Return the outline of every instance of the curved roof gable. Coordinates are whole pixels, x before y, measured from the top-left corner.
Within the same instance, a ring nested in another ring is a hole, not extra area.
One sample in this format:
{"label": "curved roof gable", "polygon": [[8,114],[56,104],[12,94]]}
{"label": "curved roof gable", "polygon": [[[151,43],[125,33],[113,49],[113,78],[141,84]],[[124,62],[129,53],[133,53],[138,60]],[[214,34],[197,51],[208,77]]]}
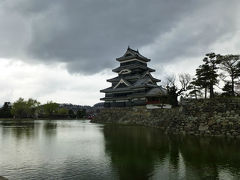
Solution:
{"label": "curved roof gable", "polygon": [[123,79],[122,79],[117,83],[116,87],[115,85],[113,89],[116,89],[119,85],[124,84],[128,87],[129,86],[131,85],[129,82]]}

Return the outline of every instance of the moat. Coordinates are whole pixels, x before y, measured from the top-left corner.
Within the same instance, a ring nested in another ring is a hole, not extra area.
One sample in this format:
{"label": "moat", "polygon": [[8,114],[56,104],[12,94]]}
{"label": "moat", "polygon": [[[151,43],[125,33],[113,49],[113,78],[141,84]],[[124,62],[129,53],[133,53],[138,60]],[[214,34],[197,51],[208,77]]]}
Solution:
{"label": "moat", "polygon": [[177,179],[240,179],[240,154],[239,156],[240,143],[240,139],[187,136],[173,135],[165,135],[159,129],[136,126],[110,125],[106,125],[91,123],[87,120],[77,121],[58,120],[52,121],[31,120],[19,122],[9,121],[0,121],[0,175],[10,179]]}

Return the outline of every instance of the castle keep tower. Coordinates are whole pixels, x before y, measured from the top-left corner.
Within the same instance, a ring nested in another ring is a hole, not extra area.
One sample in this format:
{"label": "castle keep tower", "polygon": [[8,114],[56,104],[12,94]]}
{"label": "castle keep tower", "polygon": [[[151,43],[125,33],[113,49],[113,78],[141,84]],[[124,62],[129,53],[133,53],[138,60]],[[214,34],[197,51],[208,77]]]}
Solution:
{"label": "castle keep tower", "polygon": [[104,106],[107,107],[120,107],[141,106],[148,104],[149,99],[154,101],[154,97],[152,97],[152,92],[156,92],[162,94],[166,93],[164,89],[156,84],[161,81],[152,76],[150,72],[155,72],[155,70],[148,67],[147,64],[150,60],[139,53],[139,52],[128,47],[127,50],[123,56],[116,59],[120,64],[120,67],[112,70],[113,72],[118,73],[118,76],[107,80],[108,82],[113,83],[111,87],[99,91],[105,93],[105,97],[100,99],[105,101]]}

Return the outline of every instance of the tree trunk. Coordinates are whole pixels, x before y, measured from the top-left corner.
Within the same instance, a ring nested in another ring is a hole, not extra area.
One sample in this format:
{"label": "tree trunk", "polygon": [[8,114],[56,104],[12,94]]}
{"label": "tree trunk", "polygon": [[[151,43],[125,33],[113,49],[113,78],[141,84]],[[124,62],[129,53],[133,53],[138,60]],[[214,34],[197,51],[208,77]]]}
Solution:
{"label": "tree trunk", "polygon": [[232,92],[231,91],[232,96],[235,96],[234,87],[234,78],[232,74],[231,79],[232,83],[231,86],[231,90]]}
{"label": "tree trunk", "polygon": [[205,87],[205,100],[207,97],[207,87]]}
{"label": "tree trunk", "polygon": [[213,85],[211,83],[210,88],[210,98],[214,98],[214,96]]}

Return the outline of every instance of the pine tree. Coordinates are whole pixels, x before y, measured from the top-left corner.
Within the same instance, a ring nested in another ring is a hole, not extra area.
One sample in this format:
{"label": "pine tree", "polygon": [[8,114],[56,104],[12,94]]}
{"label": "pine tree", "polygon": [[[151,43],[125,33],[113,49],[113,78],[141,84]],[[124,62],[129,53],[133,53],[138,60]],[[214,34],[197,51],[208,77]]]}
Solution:
{"label": "pine tree", "polygon": [[233,92],[232,91],[232,84],[229,82],[227,82],[222,89],[223,91],[222,95],[225,96],[232,96]]}
{"label": "pine tree", "polygon": [[217,73],[218,68],[217,65],[221,62],[218,60],[218,56],[220,56],[215,54],[216,53],[208,53],[210,54],[206,54],[206,56],[203,60],[204,64],[200,65],[198,69],[196,69],[196,77],[192,83],[193,85],[198,87],[201,89],[205,89],[205,99],[207,96],[207,89],[209,89],[210,94],[210,98],[213,98],[214,96],[214,84],[215,86],[218,82],[218,79],[217,79],[219,75]]}
{"label": "pine tree", "polygon": [[5,102],[2,108],[0,108],[0,118],[11,118],[12,117],[11,110],[11,106],[10,102]]}

